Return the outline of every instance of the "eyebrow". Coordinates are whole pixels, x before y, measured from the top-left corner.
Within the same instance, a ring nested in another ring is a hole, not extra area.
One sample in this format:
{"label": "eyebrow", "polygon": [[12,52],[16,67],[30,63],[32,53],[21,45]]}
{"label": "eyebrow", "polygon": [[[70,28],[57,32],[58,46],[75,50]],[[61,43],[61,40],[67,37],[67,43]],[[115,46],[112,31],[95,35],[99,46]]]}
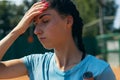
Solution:
{"label": "eyebrow", "polygon": [[40,16],[39,19],[40,19],[45,16],[48,15],[52,15],[50,14],[44,14]]}

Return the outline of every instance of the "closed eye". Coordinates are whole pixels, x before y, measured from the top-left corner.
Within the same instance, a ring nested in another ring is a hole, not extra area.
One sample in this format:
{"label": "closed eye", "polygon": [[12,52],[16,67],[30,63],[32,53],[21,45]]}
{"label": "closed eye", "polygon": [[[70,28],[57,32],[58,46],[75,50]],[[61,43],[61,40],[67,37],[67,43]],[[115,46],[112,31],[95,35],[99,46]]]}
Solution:
{"label": "closed eye", "polygon": [[45,14],[43,15],[38,18],[38,17],[33,20],[33,22],[35,26],[39,24],[45,24],[49,23],[50,19],[50,14]]}
{"label": "closed eye", "polygon": [[50,20],[45,20],[47,19],[41,21],[44,23],[48,23],[49,21]]}

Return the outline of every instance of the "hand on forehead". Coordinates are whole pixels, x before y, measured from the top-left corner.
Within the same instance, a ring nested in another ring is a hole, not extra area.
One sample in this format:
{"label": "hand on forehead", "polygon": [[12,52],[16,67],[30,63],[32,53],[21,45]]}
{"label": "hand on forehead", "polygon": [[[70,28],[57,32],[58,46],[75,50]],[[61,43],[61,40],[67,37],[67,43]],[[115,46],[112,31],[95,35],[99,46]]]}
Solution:
{"label": "hand on forehead", "polygon": [[38,2],[33,5],[33,7],[37,8],[40,7],[39,11],[40,13],[40,14],[34,17],[33,22],[34,22],[38,19],[40,15],[48,9],[49,5],[49,3],[44,0],[43,0],[39,2]]}

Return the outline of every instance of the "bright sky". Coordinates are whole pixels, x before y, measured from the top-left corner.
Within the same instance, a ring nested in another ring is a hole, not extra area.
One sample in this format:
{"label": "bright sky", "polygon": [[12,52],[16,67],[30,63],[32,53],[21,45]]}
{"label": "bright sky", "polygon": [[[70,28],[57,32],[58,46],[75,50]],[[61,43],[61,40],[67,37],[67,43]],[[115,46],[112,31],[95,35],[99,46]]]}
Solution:
{"label": "bright sky", "polygon": [[18,5],[21,4],[23,0],[10,0],[8,1],[12,1]]}
{"label": "bright sky", "polygon": [[20,4],[21,4],[23,0],[9,0],[12,1],[19,5]]}
{"label": "bright sky", "polygon": [[120,0],[115,0],[115,3],[120,6]]}
{"label": "bright sky", "polygon": [[[23,0],[3,0],[6,1],[10,1],[16,3],[17,5],[21,4]],[[0,1],[4,1],[2,0],[0,0]]]}
{"label": "bright sky", "polygon": [[[22,3],[24,1],[22,0],[7,0],[5,1],[10,1],[16,3],[18,5]],[[0,0],[1,1],[3,0]]]}

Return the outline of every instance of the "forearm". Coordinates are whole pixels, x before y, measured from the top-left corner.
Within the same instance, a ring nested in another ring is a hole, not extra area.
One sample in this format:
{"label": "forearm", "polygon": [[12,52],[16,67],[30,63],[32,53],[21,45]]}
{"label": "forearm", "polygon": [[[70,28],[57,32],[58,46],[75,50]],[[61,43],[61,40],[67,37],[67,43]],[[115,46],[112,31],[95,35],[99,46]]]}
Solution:
{"label": "forearm", "polygon": [[20,33],[18,31],[12,30],[9,34],[0,41],[0,61],[2,59],[8,49],[12,44],[20,35]]}
{"label": "forearm", "polygon": [[0,60],[1,60],[5,53],[15,40],[28,29],[29,25],[31,24],[35,17],[41,14],[42,14],[43,11],[47,9],[46,5],[44,5],[49,3],[44,3],[44,4],[43,6],[43,2],[37,2],[39,3],[35,3],[26,13],[16,27],[4,38],[0,41]]}

